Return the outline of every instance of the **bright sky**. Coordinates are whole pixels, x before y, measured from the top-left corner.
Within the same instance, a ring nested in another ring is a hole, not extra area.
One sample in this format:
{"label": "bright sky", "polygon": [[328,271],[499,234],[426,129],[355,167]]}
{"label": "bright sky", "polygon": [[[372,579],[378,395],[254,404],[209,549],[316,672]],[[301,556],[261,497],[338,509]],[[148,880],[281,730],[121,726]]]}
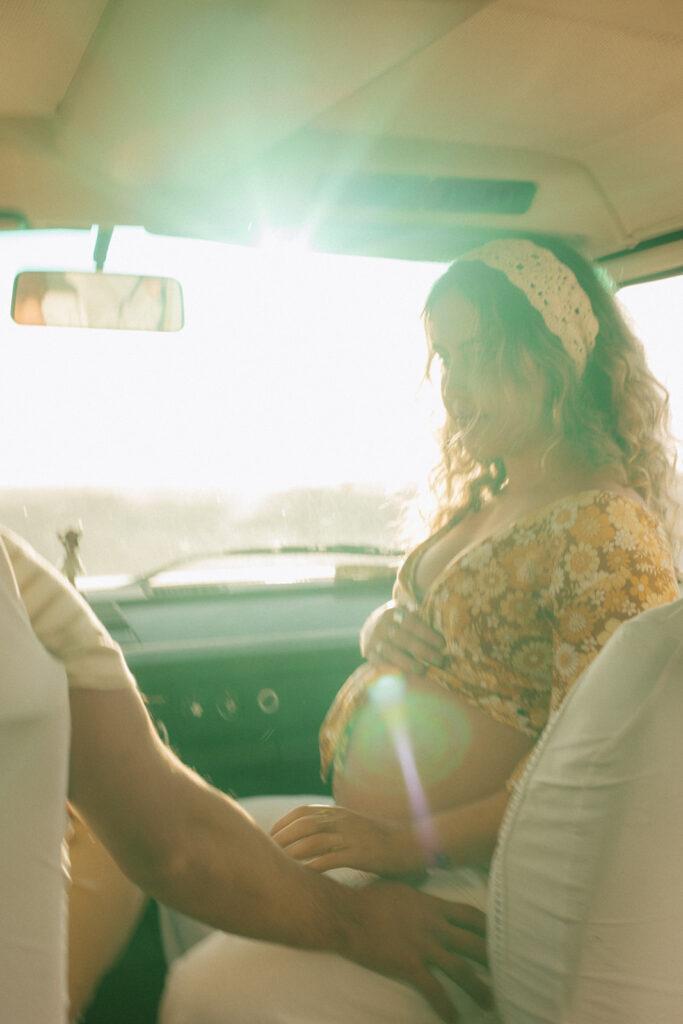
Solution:
{"label": "bright sky", "polygon": [[[12,281],[18,269],[46,267],[92,270],[92,232],[0,234],[0,305],[5,309],[0,400],[4,421],[3,486],[83,485],[122,488],[162,487],[232,491],[247,496],[301,485],[376,484],[392,490],[423,480],[433,455],[429,389],[419,390],[426,356],[419,315],[425,297],[441,266],[308,254],[303,247],[273,245],[265,250],[249,250],[213,243],[155,237],[139,229],[118,229],[106,264],[109,271],[170,275],[182,281],[186,327],[176,335],[19,327],[9,317]],[[671,390],[675,432],[683,437],[683,361],[680,354],[683,290],[680,279],[635,287],[622,294],[646,343],[653,370]]]}
{"label": "bright sky", "polygon": [[[161,486],[226,490],[249,494],[300,485],[328,485],[351,481],[396,487],[423,477],[431,437],[427,417],[416,401],[425,363],[425,346],[418,314],[439,266],[311,255],[297,247],[248,250],[219,244],[153,237],[137,229],[115,233],[106,269],[168,275],[183,282],[186,327],[177,334],[92,331],[19,327],[7,319],[0,396],[12,445],[3,458],[5,485],[65,484],[134,487]],[[9,310],[12,279],[19,266],[90,268],[93,238],[70,233],[35,252],[36,239],[0,236],[0,264],[5,310]]]}
{"label": "bright sky", "polygon": [[619,295],[621,302],[629,312],[638,335],[644,341],[650,367],[655,376],[667,387],[670,395],[673,433],[679,440],[680,457],[683,461],[683,358],[683,277],[677,277],[631,286],[622,290]]}

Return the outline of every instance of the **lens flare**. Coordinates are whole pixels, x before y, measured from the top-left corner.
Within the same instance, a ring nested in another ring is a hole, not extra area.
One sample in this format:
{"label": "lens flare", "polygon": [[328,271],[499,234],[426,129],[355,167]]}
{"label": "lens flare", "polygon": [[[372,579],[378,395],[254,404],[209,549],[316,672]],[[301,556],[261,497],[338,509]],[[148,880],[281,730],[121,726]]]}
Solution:
{"label": "lens flare", "polygon": [[[423,732],[424,748],[432,752],[431,764],[446,764],[450,772],[454,767],[453,757],[460,763],[468,746],[469,730],[464,719],[458,713],[453,732],[453,722],[444,722],[438,708],[431,708],[429,697],[423,694],[411,694],[402,674],[383,674],[368,690],[369,699],[376,710],[389,737],[402,774],[417,835],[428,861],[434,860],[439,850],[438,836],[429,819],[431,812],[421,779],[411,734]],[[417,716],[408,712],[417,711]]]}

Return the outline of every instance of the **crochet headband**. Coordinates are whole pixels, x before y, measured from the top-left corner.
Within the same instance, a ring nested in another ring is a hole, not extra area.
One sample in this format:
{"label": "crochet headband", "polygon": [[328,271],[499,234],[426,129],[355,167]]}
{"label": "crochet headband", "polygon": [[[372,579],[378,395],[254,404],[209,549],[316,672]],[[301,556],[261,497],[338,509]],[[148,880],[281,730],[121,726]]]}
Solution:
{"label": "crochet headband", "polygon": [[575,364],[580,376],[584,371],[588,356],[593,350],[599,329],[599,325],[588,296],[571,269],[557,258],[553,252],[526,239],[510,239],[493,240],[461,256],[458,261],[477,261],[503,273],[511,284],[523,292],[531,304],[541,315],[548,329],[559,338],[564,348]]}

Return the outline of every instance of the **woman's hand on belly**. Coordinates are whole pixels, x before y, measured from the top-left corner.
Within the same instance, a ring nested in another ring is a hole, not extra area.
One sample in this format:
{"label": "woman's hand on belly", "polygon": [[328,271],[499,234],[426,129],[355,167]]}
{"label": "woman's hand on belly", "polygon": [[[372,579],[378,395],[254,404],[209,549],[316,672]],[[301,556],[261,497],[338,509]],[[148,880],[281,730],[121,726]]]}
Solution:
{"label": "woman's hand on belly", "polygon": [[360,640],[361,653],[370,662],[378,667],[389,665],[405,672],[420,676],[430,667],[442,668],[445,660],[445,641],[443,636],[428,625],[416,614],[404,606],[391,601],[372,612],[361,629]]}
{"label": "woman's hand on belly", "polygon": [[294,859],[306,861],[309,867],[322,871],[343,867],[351,867],[387,877],[413,876],[424,871],[425,861],[423,853],[410,823],[393,823],[377,821],[343,807],[320,805],[304,805],[294,809],[278,821],[271,830],[272,838]]}

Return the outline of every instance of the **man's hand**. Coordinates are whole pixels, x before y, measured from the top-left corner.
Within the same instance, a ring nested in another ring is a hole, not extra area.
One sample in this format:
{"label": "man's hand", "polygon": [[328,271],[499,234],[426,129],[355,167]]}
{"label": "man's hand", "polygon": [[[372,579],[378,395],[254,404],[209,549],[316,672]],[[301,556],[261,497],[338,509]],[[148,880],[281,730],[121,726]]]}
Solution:
{"label": "man's hand", "polygon": [[340,951],[349,958],[375,971],[410,984],[420,991],[432,1008],[446,1022],[457,1022],[458,1014],[444,988],[431,969],[437,968],[458,984],[484,1009],[492,1008],[493,1002],[490,987],[478,975],[469,960],[486,965],[485,916],[475,908],[433,897],[397,883],[378,882],[362,889],[343,889],[339,917],[348,921],[348,948]]}

